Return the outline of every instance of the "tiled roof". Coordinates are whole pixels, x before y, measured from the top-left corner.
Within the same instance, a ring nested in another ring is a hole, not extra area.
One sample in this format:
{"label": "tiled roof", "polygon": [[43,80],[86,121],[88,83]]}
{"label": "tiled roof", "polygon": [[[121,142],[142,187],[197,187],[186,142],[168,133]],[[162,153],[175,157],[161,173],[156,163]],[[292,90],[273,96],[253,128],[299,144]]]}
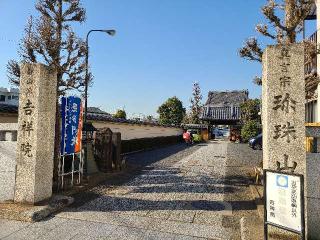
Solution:
{"label": "tiled roof", "polygon": [[0,113],[9,113],[18,114],[18,106],[13,105],[5,104],[0,103]]}
{"label": "tiled roof", "polygon": [[227,106],[225,107],[204,107],[203,110],[202,114],[200,118],[204,120],[214,120],[225,121],[223,120],[232,121],[232,120],[236,121],[240,120],[241,115],[241,111],[240,107],[236,106],[230,107],[231,106]]}
{"label": "tiled roof", "polygon": [[238,106],[245,101],[248,100],[248,90],[244,90],[240,91],[211,91],[208,93],[208,97],[207,101],[205,105],[215,106],[220,107],[228,105],[233,105]]}
{"label": "tiled roof", "polygon": [[97,107],[88,107],[87,110],[88,113],[102,114],[109,115],[111,116],[112,115],[104,111]]}
{"label": "tiled roof", "polygon": [[188,128],[201,129],[208,129],[208,125],[206,124],[182,124],[181,126],[184,128]]}
{"label": "tiled roof", "polygon": [[127,119],[115,118],[110,115],[110,116],[99,114],[93,114],[89,112],[88,111],[87,118],[90,121],[101,121],[119,123],[129,124],[146,125],[151,126],[170,127],[178,128],[181,126],[169,125],[164,125],[157,123],[146,121],[133,120]]}

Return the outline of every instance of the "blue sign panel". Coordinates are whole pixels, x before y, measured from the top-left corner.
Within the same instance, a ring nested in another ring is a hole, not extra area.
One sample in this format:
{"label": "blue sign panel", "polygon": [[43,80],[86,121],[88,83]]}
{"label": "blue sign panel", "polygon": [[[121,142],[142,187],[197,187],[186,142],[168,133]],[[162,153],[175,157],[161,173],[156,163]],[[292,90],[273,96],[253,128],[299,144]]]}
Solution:
{"label": "blue sign panel", "polygon": [[75,147],[80,144],[77,141],[81,138],[77,135],[81,133],[81,128],[79,132],[79,130],[81,113],[82,108],[81,107],[81,99],[77,97],[72,96],[68,97],[63,97],[61,103],[62,128],[61,143],[61,155],[75,153],[77,148]]}
{"label": "blue sign panel", "polygon": [[288,188],[288,176],[281,175],[277,175],[276,178],[276,182],[277,186],[281,187]]}

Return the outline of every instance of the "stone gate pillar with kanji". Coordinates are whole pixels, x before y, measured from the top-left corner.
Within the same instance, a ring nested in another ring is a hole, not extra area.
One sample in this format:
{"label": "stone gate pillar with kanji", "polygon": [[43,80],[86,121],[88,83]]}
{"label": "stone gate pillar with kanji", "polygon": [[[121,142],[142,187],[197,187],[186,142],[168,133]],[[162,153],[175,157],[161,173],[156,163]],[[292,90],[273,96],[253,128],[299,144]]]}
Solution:
{"label": "stone gate pillar with kanji", "polygon": [[[296,173],[304,176],[305,223],[307,232],[307,236],[313,239],[320,239],[319,219],[320,211],[319,205],[320,199],[320,188],[319,181],[320,177],[319,164],[319,155],[313,155],[318,157],[318,161],[313,161],[306,153],[305,100],[305,84],[304,61],[304,44],[298,44],[268,46],[263,55],[263,74],[262,97],[262,114],[263,136],[263,169]],[[295,214],[296,205],[292,203],[292,217],[296,217]]]}
{"label": "stone gate pillar with kanji", "polygon": [[56,101],[57,93],[56,89],[57,83],[57,76],[56,71],[51,68],[41,64],[32,64],[24,63],[21,67],[19,110],[18,128],[17,149],[16,174],[16,178],[14,198],[14,202],[27,203],[35,203],[50,198],[52,194],[53,161],[54,157],[55,122],[56,110]]}

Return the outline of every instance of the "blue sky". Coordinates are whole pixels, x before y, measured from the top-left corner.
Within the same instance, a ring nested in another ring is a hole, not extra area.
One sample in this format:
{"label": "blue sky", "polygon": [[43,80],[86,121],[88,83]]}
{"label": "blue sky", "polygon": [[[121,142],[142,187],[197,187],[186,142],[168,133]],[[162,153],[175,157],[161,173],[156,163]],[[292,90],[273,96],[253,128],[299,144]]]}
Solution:
{"label": "blue sky", "polygon": [[[259,9],[266,0],[135,0],[83,0],[82,4],[87,9],[87,20],[84,24],[75,26],[75,30],[80,37],[85,37],[87,31],[93,28],[113,28],[117,30],[117,35],[113,38],[100,33],[93,33],[90,38],[90,64],[95,77],[93,85],[90,89],[89,106],[96,106],[112,113],[118,108],[124,108],[129,115],[148,114],[156,115],[157,107],[170,97],[176,96],[182,100],[185,107],[189,107],[193,81],[199,81],[205,102],[209,90],[225,90],[248,89],[252,98],[259,97],[262,89],[252,83],[253,76],[261,74],[261,65],[243,60],[238,56],[237,51],[247,37],[256,35],[254,28],[257,23],[264,21]],[[17,59],[17,52],[19,40],[23,35],[23,30],[27,19],[30,14],[35,14],[34,5],[36,0],[0,0],[0,27],[1,31],[0,40],[0,86],[9,87],[5,65],[9,59]]]}

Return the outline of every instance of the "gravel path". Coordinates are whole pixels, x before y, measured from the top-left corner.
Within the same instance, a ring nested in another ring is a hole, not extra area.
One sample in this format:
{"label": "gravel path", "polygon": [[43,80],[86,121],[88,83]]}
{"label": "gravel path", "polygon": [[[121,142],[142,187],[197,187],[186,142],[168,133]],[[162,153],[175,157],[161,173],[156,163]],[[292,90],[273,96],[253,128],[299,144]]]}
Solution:
{"label": "gravel path", "polygon": [[113,186],[102,184],[88,191],[78,195],[79,200],[70,208],[43,222],[31,224],[18,223],[20,227],[16,227],[11,231],[7,230],[17,222],[0,220],[0,238],[7,239],[160,239],[240,239],[239,222],[242,216],[254,214],[256,208],[248,194],[248,179],[245,174],[250,165],[259,161],[257,155],[245,145],[217,141],[206,144],[200,144],[189,148],[184,145],[178,145],[136,154],[127,157],[128,163],[140,166],[141,170],[136,176],[127,177],[127,180]]}

